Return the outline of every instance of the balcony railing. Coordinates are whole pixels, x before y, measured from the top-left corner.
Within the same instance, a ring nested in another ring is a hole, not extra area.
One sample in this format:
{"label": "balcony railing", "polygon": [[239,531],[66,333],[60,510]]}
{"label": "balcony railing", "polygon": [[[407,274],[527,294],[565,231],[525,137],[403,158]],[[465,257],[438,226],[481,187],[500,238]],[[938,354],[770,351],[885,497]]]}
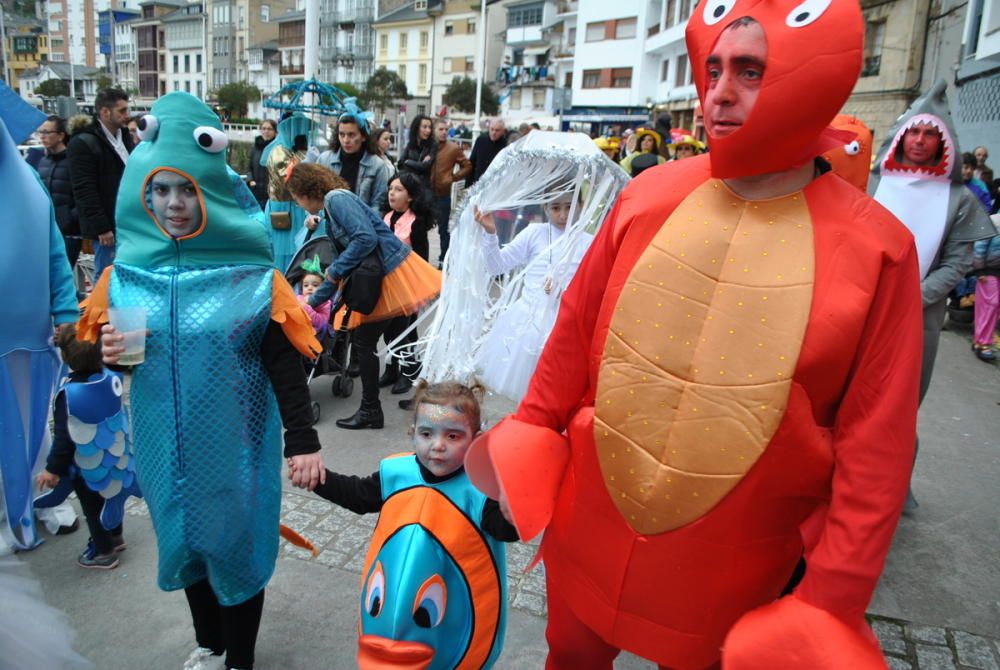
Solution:
{"label": "balcony railing", "polygon": [[370,22],[374,16],[374,6],[370,5],[361,5],[349,8],[336,12],[337,17],[335,20],[339,23],[347,23]]}
{"label": "balcony railing", "polygon": [[289,76],[304,75],[304,65],[281,65],[279,69],[279,74],[282,76]]}

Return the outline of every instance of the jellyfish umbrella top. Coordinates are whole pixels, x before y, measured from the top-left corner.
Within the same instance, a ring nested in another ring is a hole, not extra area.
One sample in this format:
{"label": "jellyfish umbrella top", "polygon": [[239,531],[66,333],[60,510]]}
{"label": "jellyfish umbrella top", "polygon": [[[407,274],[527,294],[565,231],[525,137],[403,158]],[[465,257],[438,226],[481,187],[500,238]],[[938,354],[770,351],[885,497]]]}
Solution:
{"label": "jellyfish umbrella top", "polygon": [[263,106],[267,108],[291,112],[316,113],[328,116],[336,116],[346,111],[345,102],[350,99],[349,95],[335,86],[313,79],[288,83],[264,101]]}

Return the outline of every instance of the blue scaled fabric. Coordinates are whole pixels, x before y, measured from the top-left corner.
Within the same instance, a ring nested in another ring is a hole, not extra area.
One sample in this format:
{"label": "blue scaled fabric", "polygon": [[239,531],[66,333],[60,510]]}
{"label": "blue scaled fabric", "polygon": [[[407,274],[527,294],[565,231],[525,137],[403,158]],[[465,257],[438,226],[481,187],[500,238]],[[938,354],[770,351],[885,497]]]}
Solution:
{"label": "blue scaled fabric", "polygon": [[426,669],[491,668],[501,653],[506,629],[506,602],[507,596],[505,546],[480,528],[486,496],[473,487],[464,471],[442,482],[425,482],[414,454],[383,459],[379,470],[384,502],[363,569],[359,653],[359,660],[365,660],[368,653],[378,658],[378,649],[392,648],[392,643],[406,643],[406,648],[434,652]]}
{"label": "blue scaled fabric", "polygon": [[44,508],[54,506],[64,501],[73,490],[73,478],[82,477],[88,487],[99,494],[105,501],[100,516],[101,525],[109,530],[119,527],[123,522],[125,504],[129,496],[142,497],[135,472],[135,461],[129,426],[127,411],[123,403],[124,379],[121,374],[106,369],[84,381],[74,382],[67,376],[63,378],[56,395],[65,393],[67,412],[67,429],[75,446],[74,461],[70,477],[62,477],[57,487],[35,499],[35,508]]}
{"label": "blue scaled fabric", "polygon": [[4,84],[0,83],[0,196],[4,204],[4,240],[0,248],[0,285],[6,286],[4,327],[0,331],[0,546],[9,545],[24,551],[40,543],[32,510],[34,493],[32,475],[44,463],[50,441],[48,423],[52,394],[57,382],[60,362],[52,343],[53,325],[76,321],[77,305],[72,275],[49,195],[32,168],[21,157],[16,145],[45,120],[45,116],[23,101]]}

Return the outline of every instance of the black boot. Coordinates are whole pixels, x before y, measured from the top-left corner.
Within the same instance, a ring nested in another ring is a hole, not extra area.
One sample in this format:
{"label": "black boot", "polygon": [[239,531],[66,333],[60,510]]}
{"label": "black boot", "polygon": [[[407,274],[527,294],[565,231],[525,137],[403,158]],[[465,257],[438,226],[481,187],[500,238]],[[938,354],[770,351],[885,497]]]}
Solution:
{"label": "black boot", "polygon": [[412,388],[412,381],[407,375],[403,374],[396,380],[391,389],[391,394],[398,395],[406,393]]}
{"label": "black boot", "polygon": [[384,426],[384,417],[380,402],[377,400],[370,404],[363,401],[361,405],[355,414],[348,418],[338,420],[335,422],[338,427],[351,430],[356,430],[369,428],[374,429],[382,429]]}
{"label": "black boot", "polygon": [[399,371],[399,365],[397,360],[393,359],[387,364],[383,373],[378,380],[378,385],[380,388],[390,386],[396,384],[400,378]]}

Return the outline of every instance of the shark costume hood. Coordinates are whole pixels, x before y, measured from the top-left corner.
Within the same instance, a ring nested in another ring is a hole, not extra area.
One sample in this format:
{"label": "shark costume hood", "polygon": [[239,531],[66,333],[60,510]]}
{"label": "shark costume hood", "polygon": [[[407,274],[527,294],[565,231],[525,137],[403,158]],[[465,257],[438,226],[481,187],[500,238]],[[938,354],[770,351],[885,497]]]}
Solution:
{"label": "shark costume hood", "polygon": [[[869,193],[881,204],[891,211],[913,234],[919,258],[921,279],[925,278],[935,266],[944,242],[971,242],[992,235],[989,221],[962,182],[960,152],[948,105],[945,80],[940,79],[898,119],[878,153],[869,186]],[[930,166],[908,166],[903,164],[903,140],[908,130],[920,124],[928,124],[940,131],[941,143],[937,158]]]}

